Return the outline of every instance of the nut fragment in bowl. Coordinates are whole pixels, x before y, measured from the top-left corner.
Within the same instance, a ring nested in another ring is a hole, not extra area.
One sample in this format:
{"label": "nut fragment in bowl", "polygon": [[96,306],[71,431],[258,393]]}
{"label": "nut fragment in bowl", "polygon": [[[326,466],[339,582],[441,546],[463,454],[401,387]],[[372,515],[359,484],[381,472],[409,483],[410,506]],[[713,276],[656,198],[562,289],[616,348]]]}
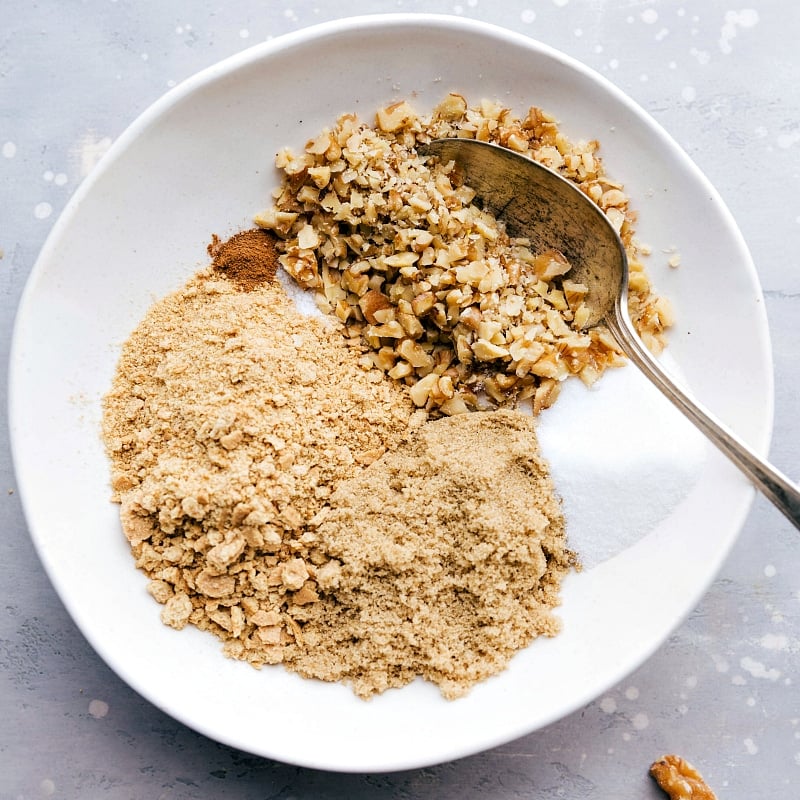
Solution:
{"label": "nut fragment in bowl", "polygon": [[573,374],[591,386],[607,368],[624,364],[617,343],[604,327],[586,332],[588,286],[569,278],[571,263],[555,250],[537,251],[529,240],[509,237],[501,221],[482,207],[458,166],[424,155],[424,145],[432,139],[459,137],[494,142],[537,160],[571,180],[606,213],[625,241],[632,275],[629,308],[639,332],[657,353],[662,349],[673,316],[668,299],[654,293],[635,234],[635,214],[621,185],[606,173],[598,140],[571,142],[551,115],[534,105],[521,114],[493,99],[469,100],[451,91],[427,114],[421,114],[406,99],[378,109],[373,123],[352,113],[343,113],[300,151],[282,147],[275,161],[283,176],[273,204],[255,217],[257,224],[276,233],[283,267],[301,287],[314,291],[318,306],[345,325],[348,336],[361,338],[371,350],[373,365],[411,386],[414,404],[449,416],[482,406],[533,399],[536,412],[555,401],[561,381]]}

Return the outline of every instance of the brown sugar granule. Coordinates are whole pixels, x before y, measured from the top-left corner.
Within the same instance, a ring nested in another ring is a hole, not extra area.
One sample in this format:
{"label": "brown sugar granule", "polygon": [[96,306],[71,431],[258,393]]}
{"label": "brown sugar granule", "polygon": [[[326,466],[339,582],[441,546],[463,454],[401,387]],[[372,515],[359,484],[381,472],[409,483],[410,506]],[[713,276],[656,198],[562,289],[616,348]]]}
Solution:
{"label": "brown sugar granule", "polygon": [[545,462],[539,454],[533,418],[515,411],[471,412],[426,423],[407,441],[338,487],[307,538],[333,559],[317,576],[322,601],[310,607],[303,633],[305,646],[292,655],[293,667],[303,674],[327,680],[346,679],[362,697],[406,684],[419,675],[437,684],[446,698],[462,696],[474,683],[503,670],[512,656],[538,635],[554,635],[560,628],[554,613],[562,578],[576,563],[566,546],[563,515]]}
{"label": "brown sugar granule", "polygon": [[212,264],[214,270],[235,282],[240,289],[249,291],[274,280],[278,266],[278,253],[275,246],[275,236],[264,230],[256,228],[238,232],[224,242],[215,234],[207,248],[208,255],[213,259]]}

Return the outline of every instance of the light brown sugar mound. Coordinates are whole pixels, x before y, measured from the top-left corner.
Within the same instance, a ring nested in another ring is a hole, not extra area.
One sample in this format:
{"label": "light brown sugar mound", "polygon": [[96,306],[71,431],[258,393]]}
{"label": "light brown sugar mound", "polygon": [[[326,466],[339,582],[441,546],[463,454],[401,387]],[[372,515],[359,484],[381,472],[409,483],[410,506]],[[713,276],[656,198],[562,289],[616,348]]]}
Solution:
{"label": "light brown sugar mound", "polygon": [[566,548],[563,517],[545,463],[539,454],[533,419],[512,410],[466,414],[427,422],[410,439],[337,488],[328,506],[314,519],[307,538],[332,558],[320,583],[324,601],[308,610],[311,615],[303,634],[308,646],[297,653],[293,665],[311,677],[346,678],[363,697],[410,681],[419,675],[438,684],[448,699],[464,694],[474,683],[502,670],[513,655],[539,635],[554,635],[560,628],[554,613],[562,578],[575,564],[574,555]]}

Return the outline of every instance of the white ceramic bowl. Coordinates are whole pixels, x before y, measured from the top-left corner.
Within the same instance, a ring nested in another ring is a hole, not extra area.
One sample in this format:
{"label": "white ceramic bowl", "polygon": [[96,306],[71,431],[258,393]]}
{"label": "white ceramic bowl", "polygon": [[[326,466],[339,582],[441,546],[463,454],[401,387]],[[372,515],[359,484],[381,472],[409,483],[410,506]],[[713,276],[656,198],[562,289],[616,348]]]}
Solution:
{"label": "white ceramic bowl", "polygon": [[[120,345],[156,298],[179,286],[203,263],[209,238],[249,226],[252,214],[266,205],[277,177],[271,162],[279,146],[302,144],[342,112],[355,111],[369,119],[379,105],[404,97],[425,111],[450,90],[460,91],[472,102],[493,97],[523,112],[533,103],[555,113],[569,137],[600,139],[608,172],[625,183],[641,216],[640,237],[654,247],[649,269],[659,289],[672,298],[679,317],[669,348],[671,362],[697,395],[758,450],[765,453],[771,428],[772,391],[770,350],[761,292],[746,247],[718,195],[673,141],[636,105],[599,75],[541,43],[485,24],[445,16],[383,15],[327,23],[254,47],[198,74],[160,99],[127,130],[77,192],[53,230],[27,284],[16,324],[10,372],[10,423],[18,483],[34,543],[64,604],[92,645],[119,675],[156,706],[210,737],[253,753],[303,765],[345,771],[379,771],[421,766],[470,754],[531,732],[590,702],[648,658],[699,600],[734,541],[754,493],[734,469],[701,442],[629,367],[607,376],[595,392],[573,385],[542,422],[542,441],[565,499],[572,541],[585,555],[588,569],[567,579],[563,593],[563,633],[520,652],[507,672],[478,686],[464,699],[446,703],[434,687],[419,682],[363,703],[347,687],[304,680],[277,667],[259,671],[222,657],[217,639],[192,629],[178,633],[160,624],[157,606],[145,592],[145,578],[135,570],[108,494],[108,470],[99,435],[100,399],[110,384]],[[677,246],[684,266],[670,271],[661,249]]]}

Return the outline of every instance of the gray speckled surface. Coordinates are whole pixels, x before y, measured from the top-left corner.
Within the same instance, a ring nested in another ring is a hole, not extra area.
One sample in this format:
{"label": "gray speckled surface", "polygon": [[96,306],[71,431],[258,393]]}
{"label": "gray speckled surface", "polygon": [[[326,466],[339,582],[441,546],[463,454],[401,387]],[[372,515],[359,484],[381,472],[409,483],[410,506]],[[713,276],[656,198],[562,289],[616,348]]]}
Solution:
{"label": "gray speckled surface", "polygon": [[[544,730],[491,751],[438,767],[390,775],[339,775],[301,769],[248,756],[205,738],[167,717],[129,689],[96,657],[64,610],[33,551],[17,497],[5,423],[0,430],[0,593],[0,798],[447,798],[657,798],[660,794],[645,775],[648,764],[665,750],[682,753],[700,767],[721,798],[796,798],[800,781],[800,543],[797,532],[764,501],[758,498],[735,547],[714,584],[693,613],[638,671],[594,703]],[[733,212],[753,253],[765,292],[774,348],[776,399],[772,460],[794,478],[799,477],[800,426],[796,401],[800,377],[800,93],[800,5],[767,0],[749,0],[746,9],[723,0],[689,3],[618,0],[509,0],[342,2],[133,2],[44,0],[34,3],[5,3],[0,43],[0,352],[5,373],[14,314],[27,274],[61,209],[102,152],[136,116],[170,86],[206,66],[257,41],[337,16],[402,10],[456,13],[501,24],[552,44],[606,75],[647,109],[680,143],[714,183]]]}

